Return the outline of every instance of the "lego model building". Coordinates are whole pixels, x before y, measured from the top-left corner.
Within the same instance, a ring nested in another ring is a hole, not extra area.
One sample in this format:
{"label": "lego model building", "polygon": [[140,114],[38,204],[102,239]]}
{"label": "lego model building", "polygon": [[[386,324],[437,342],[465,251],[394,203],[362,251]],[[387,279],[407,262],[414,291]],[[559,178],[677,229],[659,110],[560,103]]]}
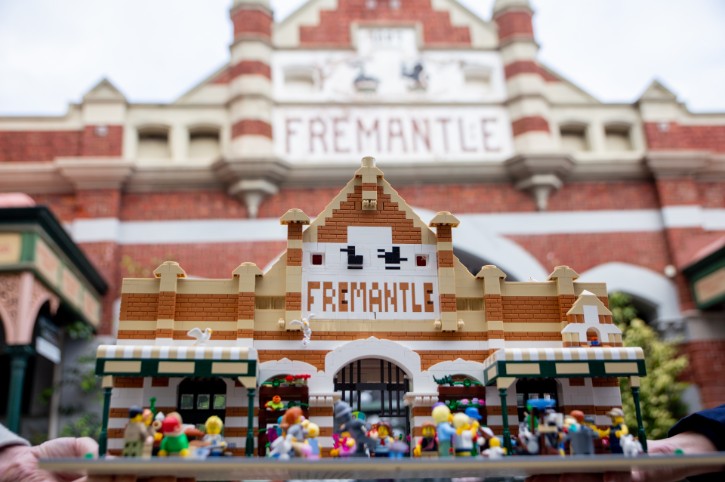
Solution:
{"label": "lego model building", "polygon": [[545,281],[507,282],[505,273],[494,265],[483,266],[474,277],[454,255],[453,231],[460,222],[450,212],[439,212],[427,226],[395,191],[371,157],[365,157],[355,175],[314,221],[299,209],[290,209],[279,220],[287,227],[287,250],[265,273],[254,264],[230,260],[229,279],[190,279],[179,264],[167,260],[154,271],[155,278],[123,280],[118,345],[98,347],[97,373],[104,377],[105,396],[102,452],[121,453],[129,407],[146,405],[155,397],[157,412],[178,412],[185,423],[200,426],[213,414],[223,421],[225,439],[234,455],[254,453],[254,433],[258,433],[257,452],[264,455],[267,435],[288,403],[300,406],[305,417],[320,427],[318,440],[323,457],[332,449],[333,404],[341,398],[369,419],[386,421],[396,438],[420,437],[433,420],[430,408],[440,400],[475,400],[483,422],[509,444],[528,399],[552,398],[559,413],[579,410],[604,426],[610,410],[621,406],[618,377],[628,377],[636,398],[639,378],[645,374],[642,349],[622,347],[622,334],[613,323],[604,283],[578,283],[576,271],[559,265]]}

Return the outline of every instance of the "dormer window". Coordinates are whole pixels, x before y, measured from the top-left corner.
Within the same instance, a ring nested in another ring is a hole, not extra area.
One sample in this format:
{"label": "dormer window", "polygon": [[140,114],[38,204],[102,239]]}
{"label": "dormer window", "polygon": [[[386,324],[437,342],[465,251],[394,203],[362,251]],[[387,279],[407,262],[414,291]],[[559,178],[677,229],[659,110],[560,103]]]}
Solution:
{"label": "dormer window", "polygon": [[631,131],[630,126],[625,124],[613,124],[605,127],[605,143],[607,151],[628,151],[632,150]]}
{"label": "dormer window", "polygon": [[590,149],[587,137],[586,125],[582,124],[567,124],[560,127],[560,131],[561,145],[563,149],[568,152],[578,152],[589,151]]}
{"label": "dormer window", "polygon": [[143,127],[138,129],[138,148],[137,157],[140,159],[171,159],[171,153],[169,143],[169,131],[168,127],[162,126],[155,126],[151,127]]}

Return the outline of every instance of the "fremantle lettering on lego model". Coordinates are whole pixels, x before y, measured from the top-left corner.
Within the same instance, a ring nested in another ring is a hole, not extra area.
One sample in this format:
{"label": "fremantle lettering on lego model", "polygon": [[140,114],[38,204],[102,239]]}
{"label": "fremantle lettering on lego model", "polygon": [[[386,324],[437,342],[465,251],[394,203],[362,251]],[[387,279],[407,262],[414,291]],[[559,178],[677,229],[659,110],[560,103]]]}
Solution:
{"label": "fremantle lettering on lego model", "polygon": [[435,313],[437,304],[433,283],[429,282],[388,281],[382,282],[325,281],[309,281],[306,288],[308,309],[323,313],[341,313],[360,314],[373,313],[378,314]]}

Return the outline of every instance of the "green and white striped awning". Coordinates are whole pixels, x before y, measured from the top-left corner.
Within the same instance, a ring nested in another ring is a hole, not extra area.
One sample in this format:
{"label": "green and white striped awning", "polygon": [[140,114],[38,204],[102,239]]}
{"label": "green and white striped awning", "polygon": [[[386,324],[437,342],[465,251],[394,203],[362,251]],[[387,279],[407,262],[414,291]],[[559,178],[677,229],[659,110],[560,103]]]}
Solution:
{"label": "green and white striped awning", "polygon": [[257,374],[257,353],[253,348],[241,347],[126,345],[100,345],[97,350],[96,374],[100,376],[163,377],[222,377],[239,379],[246,387],[255,387]]}
{"label": "green and white striped awning", "polygon": [[607,348],[601,347],[583,348],[499,349],[484,361],[484,385],[492,385],[500,378],[550,378],[593,377],[615,377],[646,376],[644,353],[640,347]]}

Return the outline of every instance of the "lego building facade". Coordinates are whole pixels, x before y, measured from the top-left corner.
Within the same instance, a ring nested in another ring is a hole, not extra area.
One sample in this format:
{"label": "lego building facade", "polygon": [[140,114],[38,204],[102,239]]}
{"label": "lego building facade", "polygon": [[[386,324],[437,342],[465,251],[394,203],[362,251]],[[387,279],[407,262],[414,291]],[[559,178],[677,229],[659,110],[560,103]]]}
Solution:
{"label": "lego building facade", "polygon": [[[243,262],[224,280],[188,280],[182,265],[166,261],[154,271],[155,278],[126,278],[123,283],[117,344],[98,348],[97,374],[105,376],[108,449],[113,453],[121,449],[129,405],[145,405],[153,397],[160,412],[181,411],[185,423],[202,424],[213,411],[225,421],[226,440],[251,453],[251,428],[264,432],[277,419],[255,404],[257,386],[296,374],[309,376],[301,402],[309,418],[320,427],[320,447],[331,449],[333,402],[342,398],[368,417],[390,422],[398,433],[420,435],[423,423],[431,421],[432,405],[445,397],[439,380],[459,381],[458,399],[478,399],[487,424],[497,433],[511,433],[526,399],[548,397],[557,401],[560,411],[581,410],[606,422],[609,409],[621,405],[618,377],[629,377],[636,393],[640,376],[645,375],[642,349],[622,347],[622,332],[613,324],[604,283],[578,282],[578,274],[566,266],[557,267],[544,282],[507,282],[505,273],[494,265],[483,266],[475,277],[453,254],[454,230],[460,221],[449,212],[439,212],[426,226],[385,179],[373,159],[367,156],[351,181],[313,221],[300,209],[291,209],[279,219],[287,228],[287,250],[264,274],[254,263]],[[188,331],[211,329],[211,338],[203,344],[193,340]],[[285,398],[286,387],[271,387],[272,392]],[[311,332],[298,329],[302,319],[308,322]]]}
{"label": "lego building facade", "polygon": [[[291,241],[277,221],[290,207],[298,206],[311,217],[319,217],[363,156],[375,155],[398,192],[426,223],[445,209],[462,221],[449,247],[472,274],[491,263],[507,274],[507,281],[547,280],[556,266],[568,265],[579,274],[578,283],[606,281],[607,289],[629,292],[661,331],[684,335],[691,366],[689,373],[704,407],[724,402],[723,384],[713,383],[711,374],[725,367],[725,329],[722,324],[723,278],[725,114],[693,114],[661,83],[654,81],[635,103],[603,103],[538,61],[531,7],[526,0],[495,0],[491,22],[483,20],[452,0],[310,0],[282,22],[275,22],[267,0],[235,0],[229,12],[234,35],[228,64],[169,105],[130,103],[110,81],[101,81],[62,117],[0,117],[0,191],[25,193],[52,210],[109,283],[98,333],[123,335],[118,311],[122,278],[151,277],[153,268],[170,259],[180,263],[189,281],[229,278],[229,266],[252,261],[265,273]],[[279,296],[258,293],[288,321],[299,312],[279,307]],[[549,339],[527,341],[529,348],[548,348],[562,336],[552,328]],[[325,307],[324,279],[311,277],[321,287],[311,295]],[[399,297],[419,305],[426,288]],[[442,328],[466,318],[440,315]],[[265,340],[256,337],[252,347],[264,353]],[[439,261],[440,248],[423,254]],[[453,305],[439,301],[442,315]],[[314,338],[306,353],[313,353],[319,340]],[[388,256],[412,257],[401,250]],[[602,287],[590,291],[603,299]],[[13,323],[3,316],[5,330]]]}

